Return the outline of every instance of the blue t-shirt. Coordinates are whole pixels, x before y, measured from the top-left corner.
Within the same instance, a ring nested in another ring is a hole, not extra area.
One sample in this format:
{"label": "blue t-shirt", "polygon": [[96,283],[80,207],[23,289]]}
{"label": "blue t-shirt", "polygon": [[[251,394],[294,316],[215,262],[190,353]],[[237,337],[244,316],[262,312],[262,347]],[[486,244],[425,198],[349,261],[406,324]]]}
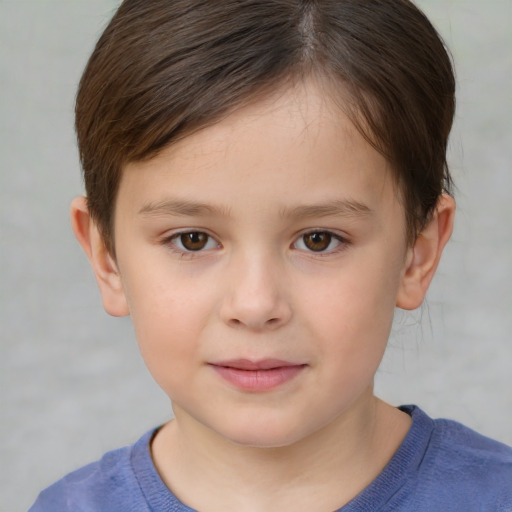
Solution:
{"label": "blue t-shirt", "polygon": [[[400,408],[411,415],[413,420],[410,430],[398,450],[378,477],[364,490],[337,512],[512,512],[512,448],[482,436],[458,423],[443,419],[433,420],[416,406],[404,406]],[[191,508],[181,503],[165,485],[156,470],[150,454],[150,443],[155,431],[147,432],[135,445],[109,452],[100,460],[71,473],[41,493],[29,512],[193,512]]]}

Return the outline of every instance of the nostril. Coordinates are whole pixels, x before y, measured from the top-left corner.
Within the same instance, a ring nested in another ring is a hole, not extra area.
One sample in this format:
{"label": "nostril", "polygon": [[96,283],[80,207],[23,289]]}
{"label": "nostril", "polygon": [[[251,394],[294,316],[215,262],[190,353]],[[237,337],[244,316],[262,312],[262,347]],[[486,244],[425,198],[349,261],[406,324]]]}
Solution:
{"label": "nostril", "polygon": [[280,322],[280,319],[276,317],[269,319],[258,325],[255,324],[257,323],[245,322],[242,320],[235,318],[231,318],[228,323],[231,327],[238,328],[245,326],[250,328],[259,330],[260,329],[270,328],[278,326]]}

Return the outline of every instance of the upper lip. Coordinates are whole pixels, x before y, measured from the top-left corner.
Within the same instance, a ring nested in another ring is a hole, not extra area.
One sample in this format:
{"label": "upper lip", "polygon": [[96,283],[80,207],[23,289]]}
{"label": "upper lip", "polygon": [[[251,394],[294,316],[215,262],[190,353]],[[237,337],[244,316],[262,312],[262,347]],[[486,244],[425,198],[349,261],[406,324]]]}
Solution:
{"label": "upper lip", "polygon": [[270,358],[266,359],[255,360],[245,359],[237,359],[222,361],[211,363],[213,366],[217,366],[250,371],[265,370],[293,366],[303,366],[303,364],[277,359]]}

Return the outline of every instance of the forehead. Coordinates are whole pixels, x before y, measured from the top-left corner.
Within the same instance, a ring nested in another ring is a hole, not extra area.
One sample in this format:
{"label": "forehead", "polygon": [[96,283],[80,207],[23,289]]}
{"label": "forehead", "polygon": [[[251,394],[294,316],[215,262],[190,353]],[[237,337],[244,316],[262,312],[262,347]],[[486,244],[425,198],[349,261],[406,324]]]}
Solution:
{"label": "forehead", "polygon": [[150,203],[157,203],[171,197],[182,199],[198,198],[223,208],[248,209],[247,199],[259,193],[260,209],[293,207],[293,203],[304,204],[309,202],[319,204],[327,200],[345,200],[382,206],[396,201],[395,187],[387,161],[362,137],[326,88],[313,80],[285,88],[244,106],[217,123],[192,134],[162,151],[159,155],[145,162],[132,162],[125,167],[121,181],[118,200],[122,205],[138,205],[139,211]]}

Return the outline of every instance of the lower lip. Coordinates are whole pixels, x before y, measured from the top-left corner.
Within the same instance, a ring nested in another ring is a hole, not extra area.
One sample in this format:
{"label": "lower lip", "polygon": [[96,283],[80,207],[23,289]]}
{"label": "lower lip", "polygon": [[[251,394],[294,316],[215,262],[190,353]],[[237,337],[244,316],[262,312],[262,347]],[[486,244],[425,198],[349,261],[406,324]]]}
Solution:
{"label": "lower lip", "polygon": [[225,380],[237,388],[249,392],[261,392],[274,389],[293,379],[305,369],[306,365],[300,365],[286,366],[262,370],[244,370],[230,367],[211,365],[216,372]]}

